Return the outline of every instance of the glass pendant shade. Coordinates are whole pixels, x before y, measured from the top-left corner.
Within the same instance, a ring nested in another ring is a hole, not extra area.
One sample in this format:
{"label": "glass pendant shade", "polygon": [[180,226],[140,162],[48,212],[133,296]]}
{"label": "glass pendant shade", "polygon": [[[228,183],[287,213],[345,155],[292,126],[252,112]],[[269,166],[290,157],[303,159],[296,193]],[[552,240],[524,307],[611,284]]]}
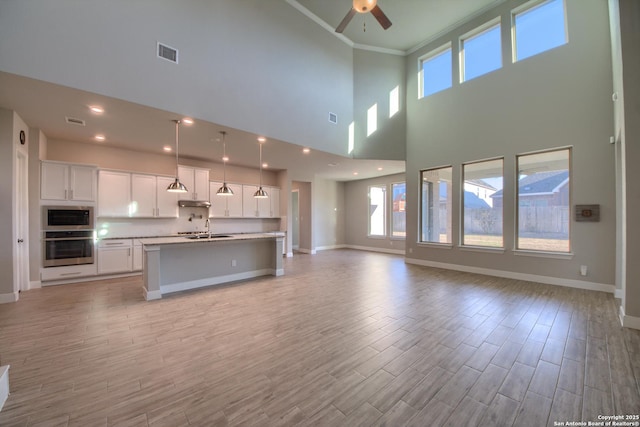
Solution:
{"label": "glass pendant shade", "polygon": [[353,9],[360,13],[364,13],[368,12],[375,7],[376,7],[377,1],[378,0],[354,0],[353,3]]}
{"label": "glass pendant shade", "polygon": [[186,186],[179,181],[178,173],[179,169],[178,155],[179,147],[179,130],[180,120],[174,120],[175,124],[176,132],[175,136],[176,146],[176,174],[175,181],[168,186],[167,189],[168,192],[180,193],[184,193],[188,192]]}

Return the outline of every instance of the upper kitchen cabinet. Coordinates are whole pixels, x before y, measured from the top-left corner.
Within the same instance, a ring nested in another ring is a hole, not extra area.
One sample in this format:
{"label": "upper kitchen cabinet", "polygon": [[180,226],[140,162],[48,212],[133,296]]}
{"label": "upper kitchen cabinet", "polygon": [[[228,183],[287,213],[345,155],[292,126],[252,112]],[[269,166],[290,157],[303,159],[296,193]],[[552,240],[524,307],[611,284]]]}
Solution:
{"label": "upper kitchen cabinet", "polygon": [[185,166],[178,166],[178,176],[180,181],[187,189],[188,193],[184,194],[179,197],[180,199],[203,200],[209,201],[209,169],[197,168]]}
{"label": "upper kitchen cabinet", "polygon": [[42,161],[41,166],[41,200],[71,201],[94,202],[96,198],[97,178],[97,167],[88,165],[83,165],[49,161]]}
{"label": "upper kitchen cabinet", "polygon": [[101,170],[99,172],[98,201],[98,217],[130,217],[131,188],[131,173]]}
{"label": "upper kitchen cabinet", "polygon": [[234,194],[231,196],[218,196],[217,192],[223,183],[212,181],[210,184],[210,202],[211,204],[209,217],[222,217],[239,218],[243,216],[243,186],[238,184],[227,184]]}
{"label": "upper kitchen cabinet", "polygon": [[177,193],[168,192],[166,189],[174,180],[174,178],[161,176],[138,174],[131,174],[131,217],[162,218],[177,218],[179,214]]}
{"label": "upper kitchen cabinet", "polygon": [[263,189],[268,193],[268,198],[254,198],[254,193],[258,190],[259,186],[247,185],[243,185],[242,196],[243,194],[243,217],[274,218],[280,217],[279,204],[280,188],[272,187],[263,186]]}

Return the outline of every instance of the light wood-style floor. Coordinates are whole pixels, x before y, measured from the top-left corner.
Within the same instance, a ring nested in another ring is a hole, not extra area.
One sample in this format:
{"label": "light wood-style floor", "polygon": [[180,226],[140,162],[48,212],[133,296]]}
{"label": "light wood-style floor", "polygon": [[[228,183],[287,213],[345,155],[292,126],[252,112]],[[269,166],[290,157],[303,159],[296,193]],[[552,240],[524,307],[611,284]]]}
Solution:
{"label": "light wood-style floor", "polygon": [[553,425],[554,421],[597,420],[597,415],[640,414],[640,332],[619,327],[616,302],[610,294],[406,265],[400,256],[337,249],[285,260],[286,275],[173,295],[154,302],[143,301],[140,277],[43,288],[23,293],[18,303],[0,305],[0,365],[10,364],[11,393],[0,415],[1,426],[178,426],[195,425],[442,426]]}

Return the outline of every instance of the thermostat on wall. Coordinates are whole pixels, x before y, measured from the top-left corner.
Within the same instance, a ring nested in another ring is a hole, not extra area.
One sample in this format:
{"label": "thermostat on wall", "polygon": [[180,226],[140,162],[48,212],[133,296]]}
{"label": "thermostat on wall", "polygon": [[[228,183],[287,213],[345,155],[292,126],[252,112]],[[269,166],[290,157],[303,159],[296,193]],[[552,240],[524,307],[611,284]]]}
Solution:
{"label": "thermostat on wall", "polygon": [[600,218],[600,205],[595,204],[593,205],[575,205],[575,220],[579,222],[599,222]]}

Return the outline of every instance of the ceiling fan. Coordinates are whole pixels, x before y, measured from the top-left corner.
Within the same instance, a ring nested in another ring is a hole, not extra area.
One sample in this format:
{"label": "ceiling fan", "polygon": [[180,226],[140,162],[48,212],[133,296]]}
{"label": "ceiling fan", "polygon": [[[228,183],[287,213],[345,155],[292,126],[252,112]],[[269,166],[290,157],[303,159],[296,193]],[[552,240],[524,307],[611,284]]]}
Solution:
{"label": "ceiling fan", "polygon": [[371,13],[385,30],[389,28],[392,24],[391,22],[381,9],[377,5],[377,0],[353,0],[353,5],[350,11],[346,15],[335,30],[338,33],[342,33],[353,17],[357,13],[364,13],[371,12]]}

